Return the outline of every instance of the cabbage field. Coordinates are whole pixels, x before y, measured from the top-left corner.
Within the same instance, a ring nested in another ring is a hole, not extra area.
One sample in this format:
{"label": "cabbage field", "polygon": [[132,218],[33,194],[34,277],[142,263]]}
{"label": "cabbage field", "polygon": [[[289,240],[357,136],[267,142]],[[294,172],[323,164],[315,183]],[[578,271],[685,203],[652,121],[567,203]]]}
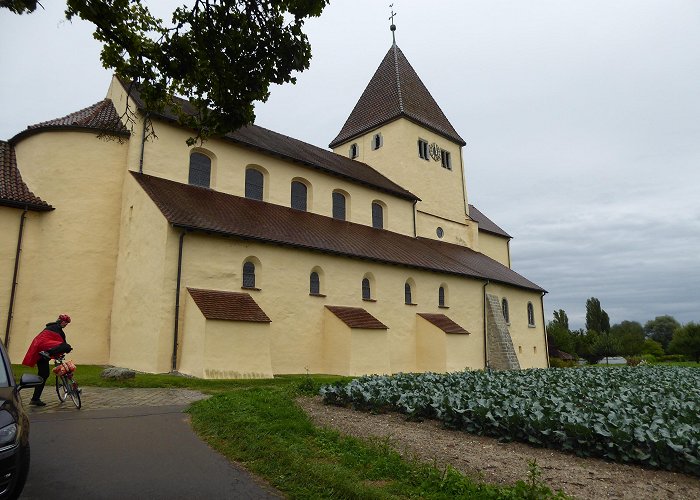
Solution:
{"label": "cabbage field", "polygon": [[570,451],[580,456],[589,456],[700,475],[700,369],[668,366],[640,366],[615,368],[541,369],[493,372],[469,371],[446,374],[399,374],[391,376],[367,376],[321,388],[325,402],[370,411],[398,411],[416,419],[431,418],[443,421],[446,426],[473,433],[526,442],[534,445]]}

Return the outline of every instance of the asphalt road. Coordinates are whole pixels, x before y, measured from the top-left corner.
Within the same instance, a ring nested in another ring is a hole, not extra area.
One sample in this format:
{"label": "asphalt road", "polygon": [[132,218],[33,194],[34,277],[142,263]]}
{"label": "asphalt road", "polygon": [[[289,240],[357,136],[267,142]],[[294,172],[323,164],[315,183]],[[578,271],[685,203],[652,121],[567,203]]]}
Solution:
{"label": "asphalt road", "polygon": [[81,410],[31,414],[30,442],[32,452],[30,473],[21,499],[121,499],[257,499],[282,498],[279,493],[255,479],[246,471],[231,463],[200,440],[191,429],[187,414],[182,413],[185,405],[151,407],[133,407],[85,411]]}

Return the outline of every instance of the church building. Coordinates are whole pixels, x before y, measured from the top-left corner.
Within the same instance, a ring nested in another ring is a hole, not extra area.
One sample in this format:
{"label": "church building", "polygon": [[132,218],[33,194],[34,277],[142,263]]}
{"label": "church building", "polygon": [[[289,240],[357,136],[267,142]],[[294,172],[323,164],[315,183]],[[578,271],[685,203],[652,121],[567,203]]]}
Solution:
{"label": "church building", "polygon": [[[149,115],[157,137],[145,139],[145,112],[138,92],[128,95],[126,84],[114,77],[104,100],[67,116],[32,125],[0,145],[0,335],[17,363],[38,331],[61,312],[74,318],[66,333],[77,364],[107,364],[156,373],[175,371],[203,378],[254,378],[307,372],[349,375],[477,369],[515,369],[548,366],[542,288],[511,269],[509,234],[468,202],[463,153],[465,144],[395,42],[390,48],[328,150],[252,124],[190,148],[185,141],[194,133],[180,126],[171,110]],[[124,119],[127,109],[138,119],[129,129]],[[187,101],[179,101],[184,110],[195,111]]]}

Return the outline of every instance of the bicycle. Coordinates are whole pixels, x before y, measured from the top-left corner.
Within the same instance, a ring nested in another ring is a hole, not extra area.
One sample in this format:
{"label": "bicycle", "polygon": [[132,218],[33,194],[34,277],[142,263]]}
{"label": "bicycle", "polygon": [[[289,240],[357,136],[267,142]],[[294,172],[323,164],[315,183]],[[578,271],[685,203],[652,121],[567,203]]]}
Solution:
{"label": "bicycle", "polygon": [[64,353],[54,359],[54,366],[53,371],[56,376],[56,392],[61,403],[65,402],[69,396],[78,410],[82,407],[81,397],[81,390],[74,378],[73,374],[76,368],[75,364],[70,360],[66,361]]}

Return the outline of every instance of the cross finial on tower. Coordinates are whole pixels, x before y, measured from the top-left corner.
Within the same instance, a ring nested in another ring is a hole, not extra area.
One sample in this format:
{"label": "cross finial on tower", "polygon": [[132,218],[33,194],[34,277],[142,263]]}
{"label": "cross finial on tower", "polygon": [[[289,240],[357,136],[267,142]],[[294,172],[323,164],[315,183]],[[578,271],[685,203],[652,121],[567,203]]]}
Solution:
{"label": "cross finial on tower", "polygon": [[391,14],[389,19],[391,20],[390,31],[391,29],[393,42],[395,45],[395,35],[396,27],[394,23],[394,18],[396,14],[393,10],[393,3],[389,5]]}

